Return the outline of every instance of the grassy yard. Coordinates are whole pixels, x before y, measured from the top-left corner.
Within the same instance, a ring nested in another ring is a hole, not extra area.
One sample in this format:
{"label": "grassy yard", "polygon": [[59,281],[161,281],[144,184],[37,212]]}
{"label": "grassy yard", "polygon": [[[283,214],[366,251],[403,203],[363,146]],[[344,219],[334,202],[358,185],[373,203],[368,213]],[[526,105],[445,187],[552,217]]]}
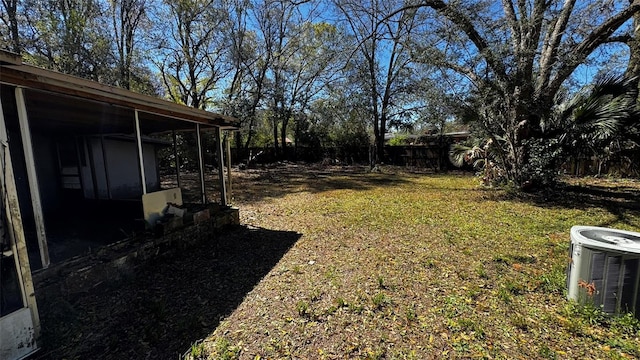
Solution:
{"label": "grassy yard", "polygon": [[191,347],[193,358],[279,359],[284,358],[316,359],[541,358],[640,358],[640,327],[634,318],[608,319],[592,309],[578,307],[566,300],[565,272],[568,261],[569,230],[574,224],[601,226],[640,231],[640,183],[631,181],[576,181],[564,191],[543,196],[515,197],[501,191],[480,188],[476,179],[466,175],[441,175],[413,174],[390,168],[373,174],[360,169],[321,168],[311,169],[291,165],[286,168],[244,171],[234,185],[235,203],[241,208],[242,222],[250,227],[299,232],[301,237],[206,340]]}

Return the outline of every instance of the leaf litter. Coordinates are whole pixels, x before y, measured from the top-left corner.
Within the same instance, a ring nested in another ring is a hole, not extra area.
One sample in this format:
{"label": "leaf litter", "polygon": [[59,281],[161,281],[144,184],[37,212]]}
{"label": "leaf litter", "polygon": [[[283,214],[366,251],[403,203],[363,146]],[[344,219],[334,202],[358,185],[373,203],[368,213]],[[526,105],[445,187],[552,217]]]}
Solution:
{"label": "leaf litter", "polygon": [[234,205],[239,206],[243,227],[220,235],[215,241],[216,257],[211,243],[148,263],[127,281],[102,286],[66,304],[49,304],[43,325],[55,324],[54,345],[47,345],[39,358],[140,358],[173,359],[184,354],[193,359],[405,359],[460,358],[510,359],[529,358],[639,358],[640,327],[634,319],[616,320],[595,316],[566,300],[564,272],[568,263],[569,230],[573,225],[597,225],[632,230],[640,230],[639,181],[627,180],[618,188],[615,181],[567,179],[568,186],[553,195],[516,196],[499,190],[480,188],[476,178],[462,173],[438,174],[409,172],[401,168],[383,167],[381,172],[371,173],[362,167],[283,164],[234,172]]}

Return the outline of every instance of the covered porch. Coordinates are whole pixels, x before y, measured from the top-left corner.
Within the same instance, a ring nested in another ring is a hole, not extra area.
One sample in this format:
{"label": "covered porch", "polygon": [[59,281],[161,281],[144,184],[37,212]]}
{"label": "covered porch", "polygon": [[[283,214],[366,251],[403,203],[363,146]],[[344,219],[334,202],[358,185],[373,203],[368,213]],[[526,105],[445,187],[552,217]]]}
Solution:
{"label": "covered porch", "polygon": [[[149,238],[153,244],[177,242],[186,227],[195,227],[200,237],[225,224],[238,223],[237,209],[229,207],[230,190],[229,151],[226,133],[237,128],[237,119],[209,112],[23,64],[20,56],[0,51],[0,136],[2,168],[2,269],[2,304],[0,313],[1,337],[19,339],[14,346],[6,342],[0,343],[0,358],[21,358],[35,349],[39,326],[36,298],[38,294],[37,287],[65,266],[81,265],[85,269],[103,263],[122,261],[122,257],[149,248]],[[185,175],[184,156],[179,150],[179,144],[193,144],[190,173]],[[198,186],[182,190],[182,178],[196,174]],[[210,139],[208,148],[202,143],[205,136]],[[15,319],[18,312],[25,313],[19,320]]]}

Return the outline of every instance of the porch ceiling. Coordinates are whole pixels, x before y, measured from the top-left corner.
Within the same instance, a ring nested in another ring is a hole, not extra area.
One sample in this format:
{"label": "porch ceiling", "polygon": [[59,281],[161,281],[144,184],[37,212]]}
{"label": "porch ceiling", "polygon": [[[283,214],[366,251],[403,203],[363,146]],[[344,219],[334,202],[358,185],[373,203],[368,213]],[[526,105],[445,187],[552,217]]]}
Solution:
{"label": "porch ceiling", "polygon": [[[27,90],[25,94],[27,110],[32,131],[62,134],[99,134],[122,133],[127,134],[135,132],[135,113],[134,109],[107,103],[72,97],[43,91]],[[140,129],[143,135],[172,131],[191,130],[195,129],[196,123],[191,121],[181,120],[144,111],[139,111]],[[200,124],[204,127],[214,127],[210,125]]]}

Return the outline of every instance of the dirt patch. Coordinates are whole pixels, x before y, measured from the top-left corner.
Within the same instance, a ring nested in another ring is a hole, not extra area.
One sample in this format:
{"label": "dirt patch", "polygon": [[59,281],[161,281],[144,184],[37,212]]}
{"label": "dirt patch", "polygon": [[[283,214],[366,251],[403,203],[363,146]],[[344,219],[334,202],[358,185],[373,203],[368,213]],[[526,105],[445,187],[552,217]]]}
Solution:
{"label": "dirt patch", "polygon": [[[272,230],[250,225],[225,232],[193,248],[158,258],[137,268],[118,281],[107,281],[84,293],[63,297],[37,293],[42,326],[41,349],[32,359],[127,359],[134,358],[157,359],[175,359],[189,349],[193,343],[208,336],[242,301],[245,296],[276,264],[301,235],[279,226]],[[284,163],[276,165],[233,171],[233,204],[240,207],[241,224],[255,224],[255,209],[265,202],[303,191],[318,192],[330,189],[365,189],[376,184],[366,177],[367,167],[352,167],[308,165]],[[183,174],[180,181],[187,199],[195,201],[199,198],[199,178],[193,174]],[[217,171],[211,171],[206,176],[207,196],[210,201],[218,202]],[[170,176],[163,179],[163,186],[175,186],[175,179]],[[378,181],[387,181],[383,176]]]}

